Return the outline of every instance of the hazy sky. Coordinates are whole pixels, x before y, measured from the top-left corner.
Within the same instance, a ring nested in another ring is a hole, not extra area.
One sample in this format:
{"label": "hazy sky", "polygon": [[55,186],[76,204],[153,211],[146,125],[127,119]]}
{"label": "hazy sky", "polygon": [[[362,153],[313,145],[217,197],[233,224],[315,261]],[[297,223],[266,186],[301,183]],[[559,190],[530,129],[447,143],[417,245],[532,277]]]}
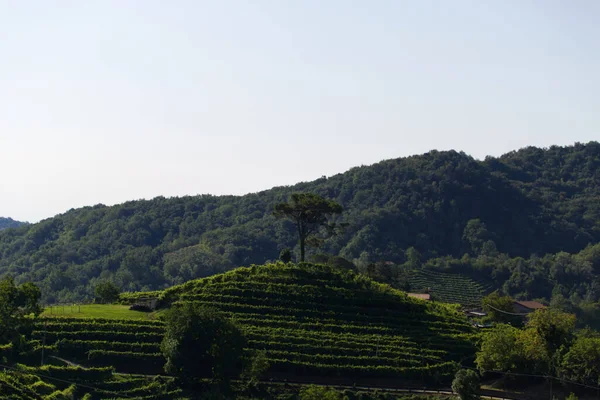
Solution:
{"label": "hazy sky", "polygon": [[600,140],[600,1],[506,0],[367,1],[334,0],[212,1],[123,1],[0,0],[0,215],[33,222],[84,205],[119,203],[131,199],[204,193],[241,194],[342,172],[353,166],[439,149],[460,149],[480,159],[529,145],[543,146]]}

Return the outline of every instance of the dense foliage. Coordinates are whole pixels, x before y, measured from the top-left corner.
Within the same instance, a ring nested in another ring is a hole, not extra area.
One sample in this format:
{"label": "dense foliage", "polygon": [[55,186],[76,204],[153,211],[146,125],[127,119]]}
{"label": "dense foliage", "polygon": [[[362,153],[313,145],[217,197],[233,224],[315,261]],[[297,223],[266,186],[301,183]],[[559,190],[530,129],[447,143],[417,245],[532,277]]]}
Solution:
{"label": "dense foliage", "polygon": [[[111,207],[100,205],[72,210],[41,222],[0,232],[0,273],[16,275],[17,282],[34,281],[41,287],[47,302],[92,298],[96,280],[112,280],[123,290],[152,290],[225,271],[240,265],[258,264],[277,259],[281,250],[288,247],[297,252],[296,226],[290,221],[276,219],[272,214],[275,205],[287,201],[292,193],[311,192],[340,203],[345,208],[341,218],[349,224],[343,234],[327,240],[319,251],[342,256],[349,260],[405,262],[411,258],[410,248],[424,260],[449,255],[454,257],[505,254],[510,258],[564,252],[575,253],[600,240],[600,143],[593,142],[567,147],[527,148],[499,157],[478,161],[463,153],[433,151],[423,155],[380,162],[376,165],[353,168],[345,173],[289,187],[281,187],[244,196],[194,196],[134,201]],[[531,274],[521,261],[523,274],[514,274],[507,287],[523,284],[521,276]],[[534,289],[526,289],[530,296],[536,296]]]}
{"label": "dense foliage", "polygon": [[223,318],[211,309],[202,307],[193,303],[183,303],[168,310],[165,317],[165,335],[161,344],[161,350],[166,360],[165,371],[177,377],[184,386],[196,387],[199,383],[199,378],[210,378],[227,388],[229,380],[240,377],[243,369],[243,362],[244,348],[247,344],[243,335],[232,322]]}
{"label": "dense foliage", "polygon": [[119,297],[120,290],[113,282],[109,281],[105,281],[103,282],[98,282],[95,287],[95,302],[100,303],[113,303],[117,301]]}
{"label": "dense foliage", "polygon": [[600,388],[600,338],[597,332],[586,330],[575,331],[575,316],[551,309],[542,309],[530,314],[524,328],[519,329],[507,324],[499,324],[485,334],[481,344],[481,349],[477,354],[476,363],[481,372],[492,371],[532,374],[559,379],[566,383],[576,383],[594,388]]}
{"label": "dense foliage", "polygon": [[42,311],[39,302],[41,294],[39,289],[35,285],[30,282],[25,283],[19,286],[15,285],[14,281],[10,276],[0,280],[0,346],[9,343],[17,347],[21,345],[23,335],[28,332],[29,328],[32,323],[32,316],[38,316]]}
{"label": "dense foliage", "polygon": [[22,225],[25,223],[18,221],[16,221],[11,218],[0,217],[0,230],[17,227]]}
{"label": "dense foliage", "polygon": [[459,396],[460,400],[478,400],[480,397],[479,393],[480,389],[480,382],[478,374],[474,371],[469,369],[460,369],[456,374],[454,379],[452,383],[452,390]]}
{"label": "dense foliage", "polygon": [[[586,247],[575,255],[564,252],[540,256],[534,255],[526,258],[520,257],[511,258],[505,254],[483,255],[472,257],[468,255],[461,258],[446,257],[427,260],[422,267],[427,271],[433,270],[438,272],[460,274],[483,283],[488,287],[499,289],[503,295],[522,300],[536,299],[556,309],[577,315],[577,323],[582,327],[589,326],[600,330],[600,243]],[[508,310],[508,301],[500,309]]]}

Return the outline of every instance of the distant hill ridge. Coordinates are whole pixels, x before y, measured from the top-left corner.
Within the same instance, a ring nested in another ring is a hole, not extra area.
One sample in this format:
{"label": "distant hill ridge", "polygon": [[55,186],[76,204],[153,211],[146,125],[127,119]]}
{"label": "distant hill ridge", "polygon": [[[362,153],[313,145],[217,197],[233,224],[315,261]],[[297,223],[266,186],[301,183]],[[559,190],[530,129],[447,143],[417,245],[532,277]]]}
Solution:
{"label": "distant hill ridge", "polygon": [[125,290],[152,290],[225,271],[240,265],[260,264],[277,258],[282,248],[295,246],[297,240],[293,225],[288,221],[274,219],[272,215],[273,206],[295,192],[313,192],[338,201],[346,208],[341,217],[349,225],[344,234],[327,241],[319,251],[363,262],[386,260],[396,263],[406,262],[405,250],[414,246],[422,260],[443,256],[461,257],[465,253],[476,254],[483,247],[505,253],[512,257],[564,252],[576,253],[600,238],[600,143],[591,142],[564,147],[554,146],[546,149],[531,147],[479,161],[460,151],[434,151],[421,155],[383,161],[373,165],[353,168],[343,174],[242,196],[192,196],[135,201],[109,207],[101,205],[76,209],[38,223],[0,232],[0,274],[11,273],[19,280],[31,279],[40,284],[48,301],[67,301],[92,296],[94,282],[99,278],[113,280]]}
{"label": "distant hill ridge", "polygon": [[11,218],[0,217],[0,230],[17,227],[22,225],[25,223],[18,221],[14,220]]}

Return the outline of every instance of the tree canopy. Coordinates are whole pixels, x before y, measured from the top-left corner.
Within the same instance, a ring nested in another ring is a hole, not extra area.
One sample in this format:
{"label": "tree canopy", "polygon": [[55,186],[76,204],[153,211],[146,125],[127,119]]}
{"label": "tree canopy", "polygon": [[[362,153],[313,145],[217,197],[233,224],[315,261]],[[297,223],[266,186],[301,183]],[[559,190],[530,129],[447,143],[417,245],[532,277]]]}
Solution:
{"label": "tree canopy", "polygon": [[452,390],[458,395],[461,400],[476,400],[480,398],[479,394],[480,386],[480,382],[478,374],[474,371],[469,369],[460,369],[456,374],[454,379],[452,383]]}
{"label": "tree canopy", "polygon": [[30,282],[17,286],[12,277],[6,277],[0,281],[0,344],[9,343],[16,343],[20,341],[20,336],[28,327],[32,321],[29,315],[38,316],[43,310],[39,303],[41,295],[39,288]]}
{"label": "tree canopy", "polygon": [[510,371],[515,372],[548,374],[556,376],[560,371],[561,356],[571,346],[575,328],[575,316],[552,309],[542,309],[530,314],[524,329],[518,329],[509,325],[500,324],[487,332],[483,337],[481,349],[476,358],[476,363],[480,371]]}
{"label": "tree canopy", "polygon": [[23,222],[16,221],[11,218],[0,217],[0,230],[6,229],[9,228],[14,228],[20,226],[24,224]]}
{"label": "tree canopy", "polygon": [[321,229],[325,228],[329,237],[335,232],[335,224],[329,222],[328,219],[332,214],[340,214],[343,209],[341,205],[334,201],[326,199],[313,193],[293,193],[288,203],[280,203],[275,206],[274,215],[278,217],[285,217],[291,219],[295,224],[299,239],[300,249],[300,262],[305,261],[305,246],[307,242],[318,246],[323,239],[318,237],[317,235]]}
{"label": "tree canopy", "polygon": [[113,303],[117,301],[119,297],[120,292],[121,292],[119,288],[112,282],[108,281],[104,281],[96,284],[95,291],[95,298],[96,302],[101,303]]}
{"label": "tree canopy", "polygon": [[343,233],[325,240],[318,252],[344,257],[350,261],[364,259],[366,263],[384,261],[403,265],[409,258],[417,265],[459,268],[468,274],[481,277],[506,294],[518,299],[564,297],[566,306],[574,304],[587,319],[594,319],[600,284],[593,285],[600,273],[600,249],[587,250],[587,245],[600,243],[600,143],[593,142],[564,147],[554,146],[544,149],[531,147],[481,161],[456,151],[432,151],[423,155],[383,161],[372,165],[353,168],[342,174],[241,196],[215,196],[205,195],[132,201],[110,207],[98,205],[74,209],[37,223],[0,231],[0,274],[12,274],[18,282],[32,281],[41,288],[45,302],[62,302],[93,298],[96,280],[111,280],[125,291],[155,290],[228,270],[241,265],[259,264],[277,259],[282,249],[289,248],[299,253],[297,226],[287,218],[277,219],[272,214],[275,205],[287,201],[293,193],[313,193],[341,204],[344,210],[339,218],[348,224]]}
{"label": "tree canopy", "polygon": [[193,387],[200,385],[199,378],[209,378],[220,385],[227,387],[230,379],[240,376],[243,371],[244,364],[243,351],[247,341],[240,331],[231,322],[224,319],[211,309],[202,307],[196,304],[187,302],[173,307],[166,313],[165,318],[166,331],[161,346],[162,351],[167,361],[165,365],[165,371],[178,377],[184,386]]}

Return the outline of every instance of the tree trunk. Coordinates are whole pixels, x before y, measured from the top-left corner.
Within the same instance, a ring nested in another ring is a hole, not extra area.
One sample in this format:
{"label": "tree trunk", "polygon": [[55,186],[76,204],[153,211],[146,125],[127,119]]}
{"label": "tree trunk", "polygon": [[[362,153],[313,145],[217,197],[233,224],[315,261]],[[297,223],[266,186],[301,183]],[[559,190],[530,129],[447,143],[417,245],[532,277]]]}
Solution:
{"label": "tree trunk", "polygon": [[301,237],[300,238],[300,262],[304,262],[305,254],[305,238]]}

